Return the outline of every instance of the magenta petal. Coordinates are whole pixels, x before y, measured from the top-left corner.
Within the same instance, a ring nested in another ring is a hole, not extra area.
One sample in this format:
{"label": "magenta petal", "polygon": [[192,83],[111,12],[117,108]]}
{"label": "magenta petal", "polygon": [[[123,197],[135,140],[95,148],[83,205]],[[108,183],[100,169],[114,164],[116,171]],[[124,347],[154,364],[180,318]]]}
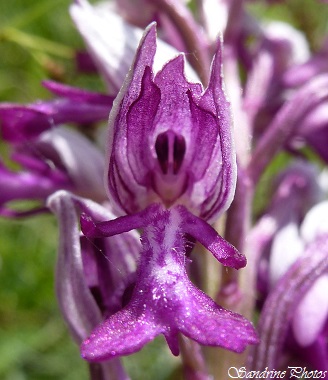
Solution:
{"label": "magenta petal", "polygon": [[258,338],[251,323],[246,318],[239,314],[232,312],[221,307],[217,304],[205,294],[191,284],[189,284],[190,292],[190,297],[188,301],[188,311],[185,316],[177,319],[177,325],[180,332],[201,344],[208,346],[218,346],[236,352],[240,353],[250,344],[254,344],[258,343]]}
{"label": "magenta petal", "polygon": [[0,189],[0,205],[4,204],[13,200],[21,200],[25,199],[42,200],[44,201],[50,194],[63,187],[71,187],[70,181],[64,177],[57,181],[49,175],[47,176],[40,173],[35,173],[26,171],[16,172],[9,170],[0,160],[0,174],[1,178]]}
{"label": "magenta petal", "polygon": [[129,231],[133,229],[137,229],[145,227],[147,223],[149,217],[152,213],[156,213],[162,206],[155,204],[150,206],[144,210],[136,214],[123,216],[109,221],[97,222],[93,219],[93,215],[90,214],[90,210],[82,206],[84,213],[81,214],[81,227],[84,234],[88,237],[107,237],[123,233]]}
{"label": "magenta petal", "polygon": [[[139,97],[142,85],[142,80],[146,66],[152,67],[154,57],[156,49],[156,32],[153,24],[145,32],[135,57],[135,60],[122,88],[115,101],[109,119],[109,129],[112,135],[110,136],[108,157],[109,157],[108,179],[109,191],[113,199],[119,207],[125,210],[138,211],[148,205],[141,201],[147,197],[148,189],[138,184],[134,177],[133,172],[130,167],[129,156],[127,152],[127,134],[128,132],[127,119],[130,108]],[[135,200],[135,194],[139,196]],[[139,141],[137,136],[137,142]]]}
{"label": "magenta petal", "polygon": [[[23,170],[15,172],[6,167],[0,159],[0,175],[1,179],[0,184],[0,215],[7,217],[22,217],[36,214],[40,212],[46,212],[48,211],[44,204],[46,198],[54,192],[60,189],[73,189],[73,184],[66,174],[62,173],[58,170],[54,169],[50,171],[34,170]],[[20,201],[23,200],[35,200],[41,203],[35,208],[24,210],[15,210],[11,207],[10,202],[15,201]]]}
{"label": "magenta petal", "polygon": [[37,105],[22,105],[7,103],[3,103],[0,108],[1,136],[4,140],[17,143],[17,142],[26,141],[26,139],[34,138],[44,131],[50,128],[52,119],[50,112],[45,110],[40,109],[41,104]]}
{"label": "magenta petal", "polygon": [[186,288],[179,298],[178,293],[161,297],[159,290],[152,302],[149,296],[136,293],[129,306],[113,315],[98,327],[94,331],[88,339],[84,341],[81,347],[82,356],[88,361],[100,361],[109,359],[116,356],[131,354],[139,350],[147,343],[160,334],[164,334],[173,354],[178,355],[179,351],[177,334],[179,332],[203,345],[218,346],[237,352],[242,352],[248,345],[257,343],[258,339],[251,323],[245,318],[237,314],[224,309],[219,306],[201,291],[196,288],[185,278],[180,278]]}
{"label": "magenta petal", "polygon": [[179,206],[179,209],[184,218],[183,230],[192,236],[207,248],[213,255],[216,259],[224,265],[237,269],[242,268],[246,266],[246,257],[233,246],[219,235],[218,234],[213,227],[203,220],[192,214],[183,206]]}
{"label": "magenta petal", "polygon": [[131,354],[141,349],[147,343],[155,338],[160,333],[162,329],[154,324],[148,323],[148,319],[144,313],[136,317],[134,310],[130,310],[130,307],[118,312],[108,319],[102,324],[91,334],[89,338],[84,341],[81,347],[81,354],[83,358],[89,361],[98,361],[107,360],[116,356]]}
{"label": "magenta petal", "polygon": [[28,139],[32,139],[36,137],[46,130],[50,129],[56,125],[64,123],[72,123],[85,124],[99,121],[107,119],[113,99],[109,99],[107,105],[103,105],[103,100],[101,100],[101,104],[91,103],[74,99],[69,99],[61,98],[55,100],[39,102],[33,104],[23,105],[7,103],[3,103],[0,107],[1,135],[6,141],[15,142],[24,142]]}
{"label": "magenta petal", "polygon": [[83,102],[91,104],[103,105],[110,108],[115,97],[104,94],[90,91],[80,88],[71,86],[50,80],[46,80],[42,82],[43,86],[56,95],[60,97],[67,98],[74,101]]}
{"label": "magenta petal", "polygon": [[212,62],[210,79],[208,87],[199,102],[199,106],[215,115],[218,131],[219,142],[216,147],[211,158],[210,164],[203,179],[198,185],[199,188],[204,187],[208,189],[204,198],[203,210],[201,214],[203,218],[212,222],[229,207],[234,196],[236,183],[237,173],[236,155],[235,150],[232,132],[232,124],[231,107],[226,95],[224,88],[223,73],[223,60],[222,56],[223,50],[223,40],[218,40],[217,50]]}

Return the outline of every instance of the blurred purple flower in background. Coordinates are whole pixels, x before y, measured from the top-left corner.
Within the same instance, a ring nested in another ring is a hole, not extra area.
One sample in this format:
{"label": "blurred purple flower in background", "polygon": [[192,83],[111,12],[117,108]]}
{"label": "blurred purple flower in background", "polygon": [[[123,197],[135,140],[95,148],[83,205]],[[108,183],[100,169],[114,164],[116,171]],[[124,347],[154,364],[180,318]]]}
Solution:
{"label": "blurred purple flower in background", "polygon": [[[262,362],[266,356],[271,366],[276,366],[284,352],[283,347],[290,350],[288,361],[290,365],[297,365],[297,359],[302,358],[307,365],[311,365],[318,370],[324,370],[328,367],[327,356],[327,348],[324,343],[326,331],[325,326],[328,315],[328,300],[326,296],[327,278],[326,270],[327,264],[327,227],[326,212],[327,202],[322,200],[325,196],[325,190],[322,185],[322,177],[316,167],[299,161],[279,175],[277,187],[274,197],[267,213],[261,217],[253,229],[254,251],[258,256],[259,289],[264,297],[260,302],[264,301],[263,312],[261,316],[260,325],[267,336],[268,341],[258,346],[256,354],[252,357],[258,368],[262,368]],[[270,352],[266,349],[273,340],[275,349]],[[273,322],[275,326],[270,328],[264,326]],[[277,296],[280,300],[278,305],[273,301]]]}

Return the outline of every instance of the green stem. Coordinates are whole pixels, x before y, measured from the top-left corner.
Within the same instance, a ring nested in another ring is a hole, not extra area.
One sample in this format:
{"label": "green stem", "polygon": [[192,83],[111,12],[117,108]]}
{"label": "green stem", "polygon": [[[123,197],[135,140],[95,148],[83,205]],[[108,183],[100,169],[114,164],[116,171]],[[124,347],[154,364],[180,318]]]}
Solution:
{"label": "green stem", "polygon": [[67,46],[38,36],[32,35],[14,28],[9,27],[2,31],[1,37],[6,40],[17,43],[19,45],[27,49],[30,49],[40,51],[60,57],[70,59],[74,57],[74,49]]}

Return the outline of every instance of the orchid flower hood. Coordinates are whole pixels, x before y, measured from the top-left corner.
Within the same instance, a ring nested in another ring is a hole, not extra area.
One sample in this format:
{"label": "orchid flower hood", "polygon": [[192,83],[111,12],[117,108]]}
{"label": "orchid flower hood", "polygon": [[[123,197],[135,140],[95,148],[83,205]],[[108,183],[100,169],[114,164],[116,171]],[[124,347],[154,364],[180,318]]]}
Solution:
{"label": "orchid flower hood", "polygon": [[213,61],[211,77],[207,88],[204,92],[201,84],[188,82],[184,74],[184,56],[180,55],[166,63],[159,72],[154,73],[152,67],[156,49],[156,34],[155,25],[151,24],[146,30],[137,52],[131,69],[115,102],[109,118],[110,137],[109,142],[108,188],[111,197],[127,214],[139,211],[154,202],[160,202],[168,206],[175,204],[184,204],[189,210],[207,220],[215,220],[230,204],[234,195],[236,178],[236,166],[232,135],[230,108],[223,89],[221,62],[221,42]]}

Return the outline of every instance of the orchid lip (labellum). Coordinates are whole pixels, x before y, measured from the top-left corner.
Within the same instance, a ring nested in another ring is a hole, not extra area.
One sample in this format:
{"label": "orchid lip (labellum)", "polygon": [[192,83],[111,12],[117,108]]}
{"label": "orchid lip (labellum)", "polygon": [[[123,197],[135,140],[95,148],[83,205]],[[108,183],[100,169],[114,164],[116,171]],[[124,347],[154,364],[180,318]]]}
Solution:
{"label": "orchid lip (labellum)", "polygon": [[189,237],[196,239],[208,249],[221,264],[239,269],[246,265],[246,258],[224,239],[205,221],[214,219],[229,206],[235,189],[235,157],[232,143],[230,109],[222,88],[220,45],[213,62],[211,78],[208,88],[203,92],[201,84],[189,83],[185,78],[183,71],[184,61],[181,55],[170,61],[154,77],[152,64],[156,49],[156,31],[153,23],[146,31],[137,51],[135,60],[111,111],[109,122],[110,131],[108,173],[109,192],[113,201],[128,214],[109,221],[97,222],[87,209],[81,216],[82,231],[87,238],[100,238],[112,236],[135,229],[142,229],[141,240],[142,246],[131,297],[122,309],[111,315],[84,341],[81,348],[82,356],[89,361],[101,361],[138,351],[148,342],[160,334],[164,335],[173,354],[179,355],[178,337],[180,333],[204,345],[217,346],[237,352],[243,351],[247,345],[257,343],[257,337],[252,324],[242,316],[222,308],[194,285],[188,278],[186,248]]}
{"label": "orchid lip (labellum)", "polygon": [[207,220],[214,221],[231,203],[235,188],[236,174],[236,164],[232,139],[230,107],[223,89],[221,63],[221,43],[213,60],[210,82],[205,92],[201,84],[188,82],[184,74],[184,56],[180,55],[166,63],[160,71],[154,74],[153,63],[156,50],[156,35],[155,26],[151,25],[146,31],[136,54],[134,63],[113,106],[109,121],[110,136],[109,147],[108,185],[111,197],[126,213],[133,213],[141,210],[154,202],[160,202],[168,207],[175,204],[184,204],[189,210]]}
{"label": "orchid lip (labellum)", "polygon": [[219,346],[237,352],[243,351],[247,345],[257,343],[257,338],[251,323],[242,316],[222,308],[201,291],[194,286],[188,278],[186,268],[187,260],[185,252],[186,234],[193,236],[206,246],[220,262],[238,269],[246,264],[246,259],[235,248],[218,236],[214,229],[201,219],[189,213],[184,206],[176,206],[166,210],[163,205],[154,204],[137,214],[125,216],[112,221],[96,223],[88,216],[83,216],[81,221],[84,234],[89,237],[104,237],[124,232],[132,228],[143,228],[143,233],[141,237],[142,247],[137,273],[136,283],[130,300],[126,307],[112,315],[99,326],[82,345],[81,351],[84,358],[90,361],[106,360],[117,356],[130,354],[140,349],[148,342],[160,334],[164,335],[173,354],[179,355],[178,332],[204,345]]}

